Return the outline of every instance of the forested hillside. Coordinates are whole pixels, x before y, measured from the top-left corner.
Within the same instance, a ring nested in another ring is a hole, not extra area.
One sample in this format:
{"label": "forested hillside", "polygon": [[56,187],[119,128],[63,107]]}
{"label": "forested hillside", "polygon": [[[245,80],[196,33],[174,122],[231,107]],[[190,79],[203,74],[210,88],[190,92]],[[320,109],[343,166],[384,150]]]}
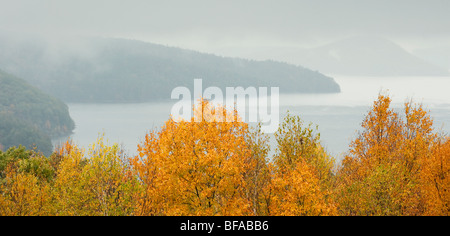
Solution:
{"label": "forested hillside", "polygon": [[30,148],[36,145],[43,153],[51,153],[52,149],[50,138],[70,134],[74,127],[74,123],[69,114],[67,106],[63,102],[44,93],[32,86],[28,84],[23,80],[0,70],[0,146],[3,150],[13,146],[23,145]]}
{"label": "forested hillside", "polygon": [[234,58],[226,58],[208,54],[133,40],[102,38],[78,40],[73,44],[48,42],[44,40],[25,40],[9,38],[0,34],[0,67],[25,79],[42,90],[67,102],[143,102],[170,98],[171,91],[178,86],[193,87],[193,79],[202,78],[205,86],[213,86],[224,88],[228,86],[257,87],[280,87],[280,93],[329,93],[340,92],[340,87],[333,79],[314,71],[301,67],[273,61],[256,61]]}

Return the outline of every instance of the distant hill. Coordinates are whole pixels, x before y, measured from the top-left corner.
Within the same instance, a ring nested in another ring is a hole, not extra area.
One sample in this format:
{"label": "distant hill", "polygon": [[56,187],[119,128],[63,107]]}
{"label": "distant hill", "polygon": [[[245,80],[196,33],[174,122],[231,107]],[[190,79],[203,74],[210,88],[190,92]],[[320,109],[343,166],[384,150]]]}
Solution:
{"label": "distant hill", "polygon": [[447,46],[438,46],[427,48],[416,49],[413,53],[421,58],[423,58],[431,63],[438,65],[449,70],[450,72],[450,41]]}
{"label": "distant hill", "polygon": [[280,93],[333,93],[340,92],[340,87],[333,79],[317,72],[302,67],[274,61],[254,61],[235,58],[223,57],[133,40],[100,38],[83,40],[75,40],[71,43],[54,44],[43,40],[13,39],[0,35],[0,67],[25,79],[32,84],[53,95],[67,102],[142,102],[165,99],[170,99],[171,92],[175,87],[182,86],[192,88],[194,78],[203,78],[204,87],[213,86],[224,88],[228,86],[235,87],[239,86],[246,87],[280,87]]}
{"label": "distant hill", "polygon": [[40,150],[47,155],[51,153],[52,149],[51,138],[70,134],[74,128],[74,123],[69,115],[68,108],[63,102],[44,93],[28,84],[23,80],[4,72],[0,70],[0,145],[1,149],[6,149],[10,147],[22,145],[31,148],[35,145]]}
{"label": "distant hill", "polygon": [[379,76],[444,76],[449,75],[449,71],[442,67],[437,66],[426,61],[411,54],[398,45],[388,40],[377,37],[360,36],[346,39],[331,43],[327,45],[309,50],[297,56],[297,63],[299,63],[318,70],[324,73],[348,75]]}
{"label": "distant hill", "polygon": [[405,50],[400,46],[389,40],[380,37],[372,36],[355,36],[323,45],[318,47],[307,48],[292,46],[279,46],[248,48],[223,48],[220,53],[223,55],[235,54],[247,58],[253,58],[261,60],[269,58],[297,65],[301,65],[325,74],[336,75],[363,76],[448,76],[449,72],[447,68],[450,68],[450,52],[449,48],[436,48],[432,49],[415,51],[414,55]]}

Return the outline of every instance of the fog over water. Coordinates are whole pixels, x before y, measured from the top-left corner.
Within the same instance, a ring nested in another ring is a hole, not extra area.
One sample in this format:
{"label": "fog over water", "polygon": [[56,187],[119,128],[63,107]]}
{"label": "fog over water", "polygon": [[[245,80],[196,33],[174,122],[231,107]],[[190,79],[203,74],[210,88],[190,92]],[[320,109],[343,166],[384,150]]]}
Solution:
{"label": "fog over water", "polygon": [[[365,115],[381,91],[390,94],[393,99],[393,107],[400,110],[403,103],[410,99],[417,103],[421,103],[430,111],[435,121],[435,128],[444,132],[449,133],[448,121],[450,121],[450,93],[445,91],[450,87],[450,77],[364,77],[333,76],[340,85],[343,93],[333,94],[280,94],[280,121],[287,111],[294,115],[298,115],[307,123],[311,122],[319,126],[323,143],[329,152],[339,160],[348,148],[349,143],[355,138]],[[138,143],[142,142],[147,132],[153,129],[159,129],[169,118],[172,106],[177,100],[172,101],[134,104],[69,104],[70,113],[76,123],[76,128],[71,138],[75,143],[85,148],[96,140],[98,136],[104,133],[106,139],[111,143],[119,143],[129,155],[135,155]],[[272,139],[272,147],[276,143]],[[60,139],[53,142],[58,143]]]}
{"label": "fog over water", "polygon": [[[71,101],[82,101],[90,95],[97,94],[90,84],[75,84],[87,78],[113,86],[109,79],[113,77],[119,82],[131,80],[127,85],[139,87],[126,94],[149,94],[140,83],[149,78],[158,78],[174,87],[179,85],[174,76],[160,73],[161,77],[149,74],[162,68],[148,70],[147,60],[138,60],[140,51],[131,53],[127,50],[119,54],[107,50],[109,57],[99,57],[98,52],[87,43],[92,38],[119,39],[153,43],[221,56],[254,60],[272,60],[299,66],[333,77],[340,86],[343,92],[334,94],[282,94],[280,98],[280,120],[288,111],[318,125],[323,141],[329,152],[338,157],[347,150],[349,143],[355,136],[365,115],[381,90],[392,95],[394,106],[399,108],[408,99],[423,103],[437,121],[435,127],[447,132],[450,118],[450,0],[384,0],[372,1],[350,0],[278,0],[193,0],[189,1],[177,0],[158,1],[154,0],[80,0],[76,1],[56,0],[0,0],[0,33],[15,43],[17,38],[25,38],[24,44],[13,46],[0,44],[0,69],[28,80],[52,91],[69,95],[56,86],[72,88]],[[111,143],[120,143],[131,156],[136,152],[136,146],[150,129],[159,129],[169,117],[174,101],[126,104],[69,103],[70,113],[77,126],[70,138],[84,148],[96,140],[99,134],[104,133]],[[162,71],[172,72],[177,69],[195,69],[185,57],[182,66],[166,64]],[[126,91],[122,83],[108,91]],[[138,81],[136,73],[145,78]],[[127,55],[139,55],[131,60]],[[119,68],[123,64],[131,64],[127,67]],[[43,38],[41,45],[36,38]],[[197,77],[208,76],[203,72]],[[101,84],[98,92],[106,87]],[[203,65],[203,71],[211,69]],[[134,85],[130,78],[135,78]],[[102,102],[94,99],[88,101]]]}

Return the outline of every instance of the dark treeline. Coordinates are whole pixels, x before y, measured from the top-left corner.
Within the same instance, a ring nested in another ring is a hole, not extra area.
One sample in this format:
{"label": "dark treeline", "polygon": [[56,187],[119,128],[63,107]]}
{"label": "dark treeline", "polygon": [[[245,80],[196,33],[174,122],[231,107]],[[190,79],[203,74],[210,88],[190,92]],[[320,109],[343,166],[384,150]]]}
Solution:
{"label": "dark treeline", "polygon": [[50,154],[53,149],[51,142],[51,137],[58,137],[70,134],[74,128],[74,123],[69,114],[67,105],[58,99],[54,98],[31,86],[21,79],[6,73],[0,71],[0,146],[3,150],[13,146],[23,145],[29,148],[35,147],[46,154]]}

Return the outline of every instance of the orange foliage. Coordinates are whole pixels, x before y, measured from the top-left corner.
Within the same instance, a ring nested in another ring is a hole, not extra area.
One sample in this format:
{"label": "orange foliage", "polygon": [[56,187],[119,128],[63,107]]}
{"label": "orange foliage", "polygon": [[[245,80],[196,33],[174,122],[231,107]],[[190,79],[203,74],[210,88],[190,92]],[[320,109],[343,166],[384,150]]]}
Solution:
{"label": "orange foliage", "polygon": [[28,173],[21,173],[16,171],[12,164],[7,168],[6,177],[4,180],[5,184],[0,186],[0,197],[0,216],[37,216],[49,214],[51,196],[50,198],[50,186],[45,182],[39,181],[37,177]]}
{"label": "orange foliage", "polygon": [[245,141],[248,125],[237,119],[233,122],[227,122],[207,121],[207,114],[214,116],[224,114],[225,110],[212,108],[206,101],[201,101],[200,105],[194,111],[195,116],[189,121],[176,122],[170,118],[160,132],[150,132],[146,137],[144,143],[138,147],[139,156],[132,160],[132,164],[136,170],[136,174],[141,181],[144,189],[138,201],[137,215],[251,215],[251,203],[246,195],[246,186],[245,175],[250,169],[249,160],[251,156],[251,151]]}
{"label": "orange foliage", "polygon": [[450,215],[450,138],[438,135],[433,128],[433,120],[421,105],[406,102],[402,112],[391,107],[391,98],[381,93],[362,123],[362,130],[355,140],[351,142],[349,151],[338,168],[320,143],[320,133],[310,125],[306,127],[299,117],[288,115],[275,134],[276,148],[273,157],[269,159],[269,137],[261,132],[260,126],[252,132],[248,125],[240,120],[236,111],[230,112],[202,100],[194,110],[194,118],[177,122],[170,118],[160,130],[150,132],[138,147],[138,155],[130,158],[125,156],[117,145],[107,146],[101,138],[86,151],[68,141],[49,158],[23,148],[12,149],[5,152],[0,151],[0,215],[102,215],[135,215],[244,216],[281,215],[285,216],[362,215]]}
{"label": "orange foliage", "polygon": [[326,192],[321,189],[320,181],[314,173],[314,171],[307,163],[303,162],[297,164],[294,169],[284,172],[277,172],[273,177],[267,191],[271,193],[269,208],[268,210],[270,215],[281,216],[324,216],[337,214],[335,207],[326,200]]}
{"label": "orange foliage", "polygon": [[441,215],[446,216],[450,216],[450,143],[450,138],[445,138],[447,139],[436,144],[432,151],[432,155],[425,160],[423,160],[421,172],[421,178],[422,194],[424,197],[424,205],[425,210],[424,215],[432,215],[437,216]]}
{"label": "orange foliage", "polygon": [[436,158],[445,159],[445,155],[437,154],[436,145],[442,150],[437,144],[438,136],[433,131],[433,122],[428,113],[423,109],[422,105],[415,105],[411,102],[405,103],[404,110],[405,117],[401,118],[399,113],[390,108],[391,101],[390,97],[380,94],[372,109],[368,114],[362,126],[364,129],[357,139],[352,142],[349,154],[343,161],[338,174],[337,198],[340,203],[339,207],[341,214],[348,215],[422,215],[429,211],[427,204],[432,204],[430,198],[431,190],[424,190],[427,182],[424,178],[436,180],[437,169],[433,169]]}

